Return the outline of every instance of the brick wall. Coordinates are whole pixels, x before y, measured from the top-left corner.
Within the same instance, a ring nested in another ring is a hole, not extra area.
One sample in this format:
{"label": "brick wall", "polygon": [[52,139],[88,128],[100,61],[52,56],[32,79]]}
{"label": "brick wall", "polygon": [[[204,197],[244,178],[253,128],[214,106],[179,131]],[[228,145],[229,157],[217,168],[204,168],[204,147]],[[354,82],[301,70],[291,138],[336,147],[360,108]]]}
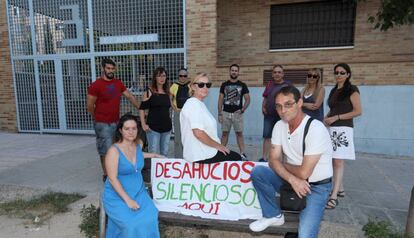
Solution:
{"label": "brick wall", "polygon": [[358,2],[355,32],[355,41],[353,49],[342,49],[284,52],[269,52],[270,5],[279,3],[304,2],[302,1],[284,1],[219,0],[217,4],[218,25],[217,66],[218,81],[223,77],[228,77],[228,70],[227,66],[233,63],[241,64],[241,77],[251,86],[257,86],[261,85],[263,69],[269,69],[275,63],[281,64],[290,69],[298,69],[316,67],[322,67],[324,71],[325,84],[334,84],[332,70],[335,63],[342,62],[349,63],[353,71],[355,84],[379,85],[402,84],[414,84],[414,46],[413,42],[414,36],[414,26],[405,26],[384,32],[374,30],[371,24],[367,22],[368,15],[374,15],[379,7],[379,0],[370,0]]}
{"label": "brick wall", "polygon": [[10,58],[10,53],[8,33],[7,20],[5,5],[5,1],[1,1],[0,14],[0,80],[0,131],[4,131],[15,132],[17,131],[16,110],[16,106],[14,94],[12,68]]}
{"label": "brick wall", "polygon": [[215,0],[186,0],[186,14],[187,48],[187,59],[190,76],[198,72],[203,71],[209,73],[213,79],[216,73],[217,55],[216,44],[217,46],[217,25],[216,2]]}

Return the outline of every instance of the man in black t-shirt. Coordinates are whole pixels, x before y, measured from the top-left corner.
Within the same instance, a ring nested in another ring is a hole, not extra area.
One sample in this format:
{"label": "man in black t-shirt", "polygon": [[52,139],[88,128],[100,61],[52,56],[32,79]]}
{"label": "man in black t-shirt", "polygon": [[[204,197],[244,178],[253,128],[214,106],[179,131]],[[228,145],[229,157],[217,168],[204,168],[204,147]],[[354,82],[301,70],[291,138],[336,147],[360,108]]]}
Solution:
{"label": "man in black t-shirt", "polygon": [[[250,101],[249,91],[247,85],[239,80],[238,81],[239,71],[239,67],[236,63],[230,66],[230,79],[223,83],[220,88],[220,92],[218,102],[218,117],[219,121],[222,125],[222,131],[221,144],[226,146],[228,142],[229,133],[233,124],[236,135],[237,143],[239,147],[241,156],[245,160],[247,159],[244,152],[245,148],[243,134],[243,114],[249,105]],[[244,97],[244,103],[242,102]]]}

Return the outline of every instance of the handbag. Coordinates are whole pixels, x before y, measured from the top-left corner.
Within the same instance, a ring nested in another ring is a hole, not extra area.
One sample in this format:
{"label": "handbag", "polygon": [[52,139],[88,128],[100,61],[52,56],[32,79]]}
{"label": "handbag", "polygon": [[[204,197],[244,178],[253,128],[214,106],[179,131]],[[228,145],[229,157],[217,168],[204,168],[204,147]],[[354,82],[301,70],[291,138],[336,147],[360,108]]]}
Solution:
{"label": "handbag", "polygon": [[[292,187],[288,182],[285,182],[281,185],[279,195],[280,193],[280,208],[283,210],[291,212],[299,212],[303,210],[306,206],[306,197],[299,198],[299,197],[296,193]],[[314,118],[310,118],[307,122],[305,126],[303,138],[303,155],[304,157],[305,149],[305,139],[309,129],[309,127],[313,119]]]}

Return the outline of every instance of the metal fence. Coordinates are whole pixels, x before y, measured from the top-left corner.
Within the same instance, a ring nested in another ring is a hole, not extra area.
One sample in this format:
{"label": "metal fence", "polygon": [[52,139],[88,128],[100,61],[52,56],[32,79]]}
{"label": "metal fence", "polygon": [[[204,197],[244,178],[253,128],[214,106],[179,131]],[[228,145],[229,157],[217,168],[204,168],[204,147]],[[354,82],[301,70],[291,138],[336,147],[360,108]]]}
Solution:
{"label": "metal fence", "polygon": [[[87,88],[101,73],[100,63],[103,58],[112,58],[117,64],[116,77],[121,79],[128,89],[138,98],[150,82],[153,70],[159,66],[165,67],[169,73],[169,80],[172,81],[178,69],[186,65],[184,0],[127,0],[123,1],[107,0],[103,1],[83,0],[7,0],[7,9],[10,47],[12,58],[15,92],[17,104],[18,131],[27,132],[79,133],[92,133],[92,121],[86,110],[86,100]],[[121,113],[130,112],[137,113],[124,98],[121,105]]]}

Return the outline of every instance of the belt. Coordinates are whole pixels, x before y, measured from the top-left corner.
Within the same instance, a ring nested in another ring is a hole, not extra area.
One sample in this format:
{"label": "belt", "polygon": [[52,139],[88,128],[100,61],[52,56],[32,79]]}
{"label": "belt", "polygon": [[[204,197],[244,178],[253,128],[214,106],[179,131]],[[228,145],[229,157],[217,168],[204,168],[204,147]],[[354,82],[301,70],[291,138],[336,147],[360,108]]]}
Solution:
{"label": "belt", "polygon": [[329,177],[329,178],[315,182],[311,182],[308,184],[313,185],[320,185],[324,184],[329,183],[332,181],[332,177]]}

